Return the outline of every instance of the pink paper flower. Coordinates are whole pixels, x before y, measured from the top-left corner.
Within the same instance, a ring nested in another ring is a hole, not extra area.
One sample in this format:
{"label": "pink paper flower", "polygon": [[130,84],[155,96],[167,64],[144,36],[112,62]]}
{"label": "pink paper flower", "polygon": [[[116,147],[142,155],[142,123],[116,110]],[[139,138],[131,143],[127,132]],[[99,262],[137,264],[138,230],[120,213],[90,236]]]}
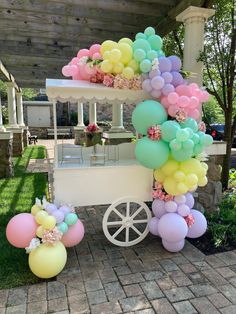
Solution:
{"label": "pink paper flower", "polygon": [[180,123],[185,121],[187,117],[187,115],[184,109],[180,109],[178,110],[177,111],[175,117],[175,118],[179,123],[180,121]]}
{"label": "pink paper flower", "polygon": [[85,129],[86,132],[94,133],[98,131],[99,131],[99,127],[95,124],[89,124]]}
{"label": "pink paper flower", "polygon": [[131,80],[128,79],[119,74],[115,76],[114,81],[114,88],[121,89],[130,89],[131,84]]}
{"label": "pink paper flower", "polygon": [[104,78],[104,74],[98,71],[97,71],[95,75],[94,75],[90,78],[90,82],[95,83],[103,83]]}
{"label": "pink paper flower", "polygon": [[175,198],[173,197],[175,196],[168,194],[166,195],[165,196],[165,202],[171,201]]}
{"label": "pink paper flower", "polygon": [[200,131],[205,133],[206,131],[206,126],[204,122],[202,120],[198,125],[199,132]]}
{"label": "pink paper flower", "polygon": [[43,233],[42,238],[42,242],[45,243],[53,245],[57,244],[55,243],[61,240],[63,233],[61,232],[55,227],[54,229],[50,230],[45,230]]}
{"label": "pink paper flower", "polygon": [[189,228],[191,228],[194,223],[195,219],[194,221],[194,218],[192,214],[190,214],[182,218],[186,219],[185,220]]}
{"label": "pink paper flower", "polygon": [[114,76],[111,74],[107,74],[104,76],[103,83],[104,85],[108,87],[113,87],[114,83]]}
{"label": "pink paper flower", "polygon": [[130,88],[133,90],[141,90],[142,88],[142,79],[141,75],[135,75],[131,80]]}
{"label": "pink paper flower", "polygon": [[148,138],[150,138],[152,140],[160,140],[161,138],[161,129],[159,125],[154,125],[156,126],[152,126],[148,128],[147,132]]}

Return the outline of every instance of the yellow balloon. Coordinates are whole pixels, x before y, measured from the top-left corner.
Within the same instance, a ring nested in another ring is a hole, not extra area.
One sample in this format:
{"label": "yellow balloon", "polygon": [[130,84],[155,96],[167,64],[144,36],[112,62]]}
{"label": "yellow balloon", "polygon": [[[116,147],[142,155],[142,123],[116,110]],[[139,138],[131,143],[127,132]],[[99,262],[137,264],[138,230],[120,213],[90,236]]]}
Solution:
{"label": "yellow balloon", "polygon": [[111,50],[110,53],[109,58],[108,58],[111,63],[115,63],[119,62],[119,61],[121,57],[121,51],[119,49],[115,49],[115,48]]}
{"label": "yellow balloon", "polygon": [[185,182],[188,187],[190,187],[196,185],[198,183],[198,179],[197,175],[192,173],[193,174],[188,174],[186,177]]}
{"label": "yellow balloon", "polygon": [[45,218],[42,224],[43,228],[46,229],[53,229],[55,227],[56,223],[56,218],[53,216],[49,216]]}
{"label": "yellow balloon", "polygon": [[208,164],[204,162],[201,163],[201,164],[204,169],[208,170]]}
{"label": "yellow balloon", "polygon": [[48,217],[48,213],[46,211],[42,210],[41,210],[36,214],[35,218],[36,222],[41,225],[46,217]]}
{"label": "yellow balloon", "polygon": [[168,194],[175,195],[177,195],[182,194],[178,192],[177,187],[177,183],[173,178],[169,177],[168,176],[165,180],[163,185],[165,190]]}
{"label": "yellow balloon", "polygon": [[131,60],[133,55],[133,51],[131,47],[131,46],[126,43],[119,43],[118,45],[119,51],[120,49],[122,56],[121,54],[121,58],[120,61],[125,64],[126,64]]}
{"label": "yellow balloon", "polygon": [[134,76],[134,71],[133,69],[129,67],[126,67],[124,68],[122,73],[124,77],[128,79],[132,79]]}
{"label": "yellow balloon", "polygon": [[103,55],[103,59],[105,60],[109,60],[110,56],[110,51],[105,51]]}
{"label": "yellow balloon", "polygon": [[67,257],[67,253],[65,247],[60,241],[53,245],[42,244],[38,247],[29,253],[29,266],[31,270],[34,274],[40,278],[51,278],[59,274],[63,269],[66,263]]}
{"label": "yellow balloon", "polygon": [[41,226],[39,226],[36,231],[36,233],[37,237],[42,238],[44,230],[45,229]]}
{"label": "yellow balloon", "polygon": [[177,161],[173,160],[168,160],[161,168],[162,172],[167,176],[171,175],[176,171],[178,170],[179,166]]}
{"label": "yellow balloon", "polygon": [[204,177],[199,178],[198,183],[199,187],[202,187],[206,185],[208,181],[207,177],[206,176],[202,176]]}
{"label": "yellow balloon", "polygon": [[112,72],[115,74],[119,74],[123,72],[124,67],[123,63],[120,62],[116,63],[113,67]]}
{"label": "yellow balloon", "polygon": [[183,182],[179,182],[177,185],[177,187],[179,194],[183,194],[187,193],[188,189],[188,187]]}
{"label": "yellow balloon", "polygon": [[118,43],[125,43],[131,46],[132,48],[133,42],[131,39],[127,38],[123,38],[119,40]]}
{"label": "yellow balloon", "polygon": [[192,186],[189,190],[189,192],[195,192],[198,187],[198,185],[196,185]]}
{"label": "yellow balloon", "polygon": [[110,40],[107,40],[103,42],[101,46],[101,54],[103,55],[105,51],[109,51],[113,49],[113,48],[117,48],[118,46],[119,45],[115,42]]}
{"label": "yellow balloon", "polygon": [[101,62],[101,70],[106,73],[111,73],[112,69],[112,64],[107,60],[105,60]]}
{"label": "yellow balloon", "polygon": [[201,166],[200,170],[199,168],[197,172],[198,177],[206,176],[207,172],[207,170],[203,167]]}
{"label": "yellow balloon", "polygon": [[176,171],[175,171],[173,175],[174,179],[178,182],[184,181],[185,177],[185,176],[184,172],[178,170]]}
{"label": "yellow balloon", "polygon": [[162,183],[163,183],[166,177],[163,172],[159,169],[156,169],[154,172],[154,177],[157,182]]}
{"label": "yellow balloon", "polygon": [[135,73],[139,73],[139,69],[140,69],[139,65],[136,60],[132,59],[128,64],[128,66],[132,68],[133,69]]}
{"label": "yellow balloon", "polygon": [[31,214],[35,216],[41,209],[42,211],[42,207],[37,205],[33,205],[31,209]]}

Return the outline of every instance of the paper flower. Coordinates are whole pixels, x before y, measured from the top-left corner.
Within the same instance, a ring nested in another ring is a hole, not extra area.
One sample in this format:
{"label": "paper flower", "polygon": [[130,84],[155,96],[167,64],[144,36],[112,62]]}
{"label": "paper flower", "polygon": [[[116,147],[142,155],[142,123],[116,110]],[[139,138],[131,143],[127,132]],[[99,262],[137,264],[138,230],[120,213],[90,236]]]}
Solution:
{"label": "paper flower", "polygon": [[204,122],[202,120],[198,125],[199,132],[200,131],[205,133],[206,131],[206,126]]}
{"label": "paper flower", "polygon": [[45,243],[53,245],[57,242],[61,240],[63,233],[60,231],[55,227],[54,229],[50,230],[45,230],[43,233],[42,238],[42,242]]}
{"label": "paper flower", "polygon": [[114,81],[114,88],[121,89],[130,89],[131,84],[131,80],[130,80],[119,74],[115,76]]}
{"label": "paper flower", "polygon": [[176,113],[175,118],[179,123],[184,122],[186,120],[187,116],[187,115],[184,109],[179,109]]}
{"label": "paper flower", "polygon": [[108,87],[113,87],[114,81],[114,76],[111,74],[107,74],[104,76],[103,83],[104,85]]}
{"label": "paper flower", "polygon": [[161,139],[161,129],[159,125],[156,125],[149,127],[147,131],[148,138],[150,138],[152,140],[157,141]]}
{"label": "paper flower", "polygon": [[98,131],[99,131],[99,127],[95,124],[89,124],[85,129],[86,132],[94,133]]}
{"label": "paper flower", "polygon": [[33,238],[30,243],[28,247],[25,248],[27,254],[28,254],[35,249],[40,245],[40,240],[37,238]]}
{"label": "paper flower", "polygon": [[183,217],[185,220],[189,228],[191,228],[194,223],[195,219],[194,221],[194,218],[192,214],[188,214],[190,215]]}

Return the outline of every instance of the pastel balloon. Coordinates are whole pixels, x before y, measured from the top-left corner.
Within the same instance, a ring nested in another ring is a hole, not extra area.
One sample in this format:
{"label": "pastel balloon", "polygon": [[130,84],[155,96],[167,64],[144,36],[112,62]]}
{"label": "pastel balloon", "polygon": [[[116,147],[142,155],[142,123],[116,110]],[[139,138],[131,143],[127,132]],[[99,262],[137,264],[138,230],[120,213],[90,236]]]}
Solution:
{"label": "pastel balloon", "polygon": [[119,40],[118,43],[125,43],[131,46],[132,48],[133,41],[131,39],[127,38],[123,38]]}
{"label": "pastel balloon", "polygon": [[163,239],[162,238],[162,242],[163,246],[167,251],[175,253],[176,252],[178,252],[182,250],[184,246],[185,242],[185,240],[184,239],[177,242],[169,242]]}
{"label": "pastel balloon", "polygon": [[147,92],[151,92],[152,90],[151,80],[149,79],[147,79],[142,82],[142,86],[143,90]]}
{"label": "pastel balloon", "polygon": [[178,214],[184,217],[190,214],[190,209],[186,204],[182,204],[178,206],[177,210]]}
{"label": "pastel balloon", "polygon": [[134,70],[130,67],[125,67],[123,70],[122,74],[124,74],[122,75],[128,79],[132,79],[134,76]]}
{"label": "pastel balloon", "polygon": [[99,44],[93,44],[89,49],[89,53],[90,57],[94,57],[92,56],[96,53],[100,53],[100,51],[101,45]]}
{"label": "pastel balloon", "polygon": [[193,156],[193,151],[192,149],[188,150],[184,149],[179,149],[181,150],[172,150],[171,152],[171,156],[177,161],[182,162],[189,159]]}
{"label": "pastel balloon", "polygon": [[181,62],[180,58],[177,57],[177,56],[171,55],[173,56],[169,56],[168,58],[171,62],[172,65],[171,70],[174,71],[179,71],[181,68],[182,63]]}
{"label": "pastel balloon", "polygon": [[56,205],[55,205],[51,203],[49,203],[48,205],[47,203],[45,210],[50,214],[52,214],[55,210],[56,212],[57,208]]}
{"label": "pastel balloon", "polygon": [[104,51],[109,51],[113,49],[113,48],[117,48],[118,46],[119,45],[115,42],[111,40],[107,40],[103,42],[101,46],[100,51],[102,55],[106,52]]}
{"label": "pastel balloon", "polygon": [[186,200],[186,196],[184,195],[177,195],[179,196],[175,196],[174,199],[174,200],[178,205],[185,204]]}
{"label": "pastel balloon", "polygon": [[37,237],[42,238],[44,231],[44,230],[43,226],[38,226],[37,231],[36,229],[36,233]]}
{"label": "pastel balloon", "polygon": [[63,211],[59,210],[55,211],[51,214],[55,217],[57,223],[59,223],[63,222],[65,215]]}
{"label": "pastel balloon", "polygon": [[173,85],[169,83],[167,83],[163,86],[162,91],[163,95],[168,96],[169,93],[174,92],[175,89]]}
{"label": "pastel balloon", "polygon": [[75,65],[67,65],[63,67],[62,70],[62,74],[67,77],[69,77],[75,75],[78,71],[78,67]]}
{"label": "pastel balloon", "polygon": [[52,216],[48,216],[43,220],[42,225],[44,229],[48,229],[49,230],[54,228],[56,224],[56,218]]}
{"label": "pastel balloon", "polygon": [[65,247],[72,247],[80,243],[84,236],[84,227],[81,221],[78,219],[76,223],[76,224],[70,226],[67,232],[63,235],[62,240],[61,240]]}
{"label": "pastel balloon", "polygon": [[198,130],[198,126],[197,122],[193,119],[191,118],[186,119],[184,122],[181,122],[181,127],[184,128],[190,128],[194,131],[192,132],[197,132]]}
{"label": "pastel balloon", "polygon": [[31,209],[31,214],[35,216],[41,209],[42,211],[42,207],[37,205],[33,205]]}
{"label": "pastel balloon", "polygon": [[160,218],[158,225],[158,231],[160,236],[165,240],[169,242],[178,242],[182,240],[186,237],[188,231],[188,227],[186,222],[184,218],[179,215],[175,213],[167,213]]}
{"label": "pastel balloon", "polygon": [[162,138],[164,141],[169,142],[176,138],[176,134],[179,129],[180,131],[180,127],[179,124],[175,121],[169,121],[171,120],[164,122],[161,126]]}
{"label": "pastel balloon", "polygon": [[167,201],[169,202],[165,202],[165,210],[168,212],[176,212],[177,208],[177,206],[176,202],[172,201]]}
{"label": "pastel balloon", "polygon": [[118,48],[121,52],[121,56],[120,61],[125,64],[129,62],[132,59],[133,53],[132,47],[129,44],[125,43],[119,43],[118,46]]}
{"label": "pastel balloon", "polygon": [[149,74],[148,73],[150,79],[154,78],[156,76],[160,76],[161,74],[161,73],[158,69],[154,69],[150,71]]}
{"label": "pastel balloon", "polygon": [[64,234],[67,232],[69,227],[68,226],[65,222],[62,222],[57,225],[58,230],[62,232]]}
{"label": "pastel balloon", "polygon": [[29,266],[31,270],[37,277],[46,279],[54,277],[60,273],[63,269],[66,263],[67,259],[67,253],[65,248],[63,244],[59,241],[54,245],[49,246],[46,244],[40,244],[40,246],[30,252],[29,257]]}
{"label": "pastel balloon", "polygon": [[195,200],[194,202],[194,198],[192,194],[191,193],[187,193],[186,195],[185,193],[186,202],[185,203],[190,209],[193,208]]}
{"label": "pastel balloon", "polygon": [[8,223],[6,229],[6,236],[8,241],[14,246],[18,248],[23,248],[27,247],[30,243],[30,242],[36,235],[37,225],[35,219],[33,215],[28,213],[22,213],[13,217]]}
{"label": "pastel balloon", "polygon": [[153,88],[158,90],[162,88],[163,87],[165,83],[164,79],[160,76],[156,76],[152,78],[151,83],[151,84]]}
{"label": "pastel balloon", "polygon": [[159,70],[162,72],[170,72],[171,70],[171,62],[168,58],[164,57],[160,57],[162,58],[159,58]]}
{"label": "pastel balloon", "polygon": [[102,59],[102,57],[100,53],[98,52],[97,52],[93,54],[92,57],[93,60],[97,60]]}
{"label": "pastel balloon", "polygon": [[77,54],[77,58],[79,58],[79,59],[86,56],[86,57],[89,56],[90,52],[88,49],[83,49],[79,50],[79,52]]}
{"label": "pastel balloon", "polygon": [[165,206],[165,202],[157,198],[157,199],[154,200],[152,204],[152,208],[153,214],[156,216],[154,217],[160,218],[166,213]]}
{"label": "pastel balloon", "polygon": [[151,46],[152,49],[158,51],[156,50],[161,50],[163,42],[161,37],[157,35],[150,35],[152,36],[148,37],[148,41]]}
{"label": "pastel balloon", "polygon": [[151,47],[148,41],[144,39],[139,39],[141,38],[137,39],[133,42],[133,50],[136,51],[138,49],[142,49],[147,52],[152,49],[151,48]]}
{"label": "pastel balloon", "polygon": [[138,49],[134,51],[134,59],[139,62],[140,62],[146,58],[146,54],[145,50],[141,49]]}
{"label": "pastel balloon", "polygon": [[60,207],[59,210],[60,212],[61,210],[64,214],[65,216],[66,214],[71,212],[71,210],[68,206],[64,205]]}
{"label": "pastel balloon", "polygon": [[159,98],[161,95],[161,91],[159,90],[152,90],[151,95],[153,98],[159,99]]}
{"label": "pastel balloon", "polygon": [[152,35],[155,35],[155,29],[152,27],[147,27],[144,32],[144,34],[148,37]]}
{"label": "pastel balloon", "polygon": [[145,34],[140,32],[136,34],[135,38],[136,40],[139,39],[146,39],[147,38]]}
{"label": "pastel balloon", "polygon": [[147,52],[147,58],[152,61],[153,60],[156,58],[157,58],[157,52],[155,50],[151,50]]}
{"label": "pastel balloon", "polygon": [[167,115],[165,110],[162,105],[158,102],[153,100],[145,100],[137,105],[132,114],[132,122],[136,130],[141,134],[146,134],[149,127],[153,125],[159,125],[163,123],[163,122],[167,120]]}
{"label": "pastel balloon", "polygon": [[70,226],[70,225],[74,225],[77,221],[78,220],[78,216],[74,213],[70,213],[66,215],[65,218],[65,223]]}
{"label": "pastel balloon", "polygon": [[137,142],[135,149],[135,155],[138,161],[144,166],[151,169],[156,169],[162,166],[168,159],[169,153],[169,149],[167,144],[163,141],[153,141],[146,137],[140,138]]}
{"label": "pastel balloon", "polygon": [[111,62],[107,60],[103,60],[101,63],[101,70],[106,73],[111,73],[112,69],[112,64]]}
{"label": "pastel balloon", "polygon": [[42,210],[40,211],[36,214],[35,219],[38,224],[42,224],[45,218],[48,217],[48,213],[46,211]]}
{"label": "pastel balloon", "polygon": [[172,82],[171,82],[174,86],[175,87],[179,86],[179,85],[183,84],[184,80],[182,76],[179,72],[174,71],[172,72],[171,73],[171,74],[173,78],[172,77]]}
{"label": "pastel balloon", "polygon": [[150,232],[152,234],[156,236],[158,236],[159,235],[158,230],[158,225],[159,219],[157,217],[153,217],[153,219],[152,217],[148,223],[148,229]]}
{"label": "pastel balloon", "polygon": [[139,65],[137,61],[133,59],[131,59],[128,64],[128,68],[129,67],[133,69],[135,73],[139,73]]}
{"label": "pastel balloon", "polygon": [[197,238],[201,236],[206,232],[207,228],[207,222],[205,217],[200,211],[193,209],[192,209],[190,213],[192,214],[194,218],[194,222],[192,226],[188,229],[187,237],[192,238]]}
{"label": "pastel balloon", "polygon": [[145,59],[141,61],[140,65],[140,69],[142,73],[147,73],[151,70],[152,64],[150,60],[149,59]]}
{"label": "pastel balloon", "polygon": [[124,67],[123,63],[119,62],[118,61],[115,65],[114,63],[113,69],[113,73],[118,74],[123,72],[124,68]]}
{"label": "pastel balloon", "polygon": [[173,78],[172,74],[169,72],[163,72],[161,75],[161,76],[165,81],[165,83],[171,83]]}

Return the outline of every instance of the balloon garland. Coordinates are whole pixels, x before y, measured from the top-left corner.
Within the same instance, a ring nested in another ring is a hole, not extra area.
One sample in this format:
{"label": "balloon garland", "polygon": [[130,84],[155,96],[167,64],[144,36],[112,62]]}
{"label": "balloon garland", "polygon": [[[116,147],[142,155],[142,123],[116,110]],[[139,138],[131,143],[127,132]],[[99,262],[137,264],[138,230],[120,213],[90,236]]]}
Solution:
{"label": "balloon garland", "polygon": [[141,134],[142,138],[138,139],[135,150],[136,159],[144,166],[154,170],[155,186],[153,190],[153,203],[152,208],[154,216],[149,223],[149,229],[152,234],[161,236],[164,247],[173,253],[183,249],[185,237],[195,238],[200,236],[206,231],[207,223],[203,214],[193,209],[194,203],[192,192],[196,190],[198,186],[204,186],[208,183],[206,175],[208,167],[203,161],[201,155],[206,147],[212,144],[213,140],[211,136],[205,134],[205,126],[203,122],[199,122],[202,103],[208,100],[209,94],[195,83],[190,83],[183,77],[181,69],[181,60],[176,56],[166,57],[162,49],[163,44],[162,38],[155,33],[155,28],[147,27],[143,33],[137,33],[134,41],[128,38],[123,38],[117,42],[106,40],[99,46],[98,44],[91,46],[89,50],[83,49],[78,52],[77,59],[73,58],[71,62],[62,69],[62,73],[66,76],[70,76],[74,79],[85,79],[94,83],[101,83],[109,87],[124,89],[142,89],[151,95],[152,99],[143,101],[137,105],[132,115],[132,122],[137,132]]}
{"label": "balloon garland", "polygon": [[55,204],[49,203],[44,199],[42,203],[39,199],[36,199],[36,203],[31,207],[31,213],[22,213],[15,216],[8,223],[6,230],[6,236],[9,242],[14,246],[18,248],[25,248],[27,253],[29,254],[29,266],[32,272],[37,276],[41,278],[52,278],[62,271],[66,263],[67,257],[66,247],[71,247],[80,243],[84,236],[84,226],[71,206],[63,205],[57,208]]}

